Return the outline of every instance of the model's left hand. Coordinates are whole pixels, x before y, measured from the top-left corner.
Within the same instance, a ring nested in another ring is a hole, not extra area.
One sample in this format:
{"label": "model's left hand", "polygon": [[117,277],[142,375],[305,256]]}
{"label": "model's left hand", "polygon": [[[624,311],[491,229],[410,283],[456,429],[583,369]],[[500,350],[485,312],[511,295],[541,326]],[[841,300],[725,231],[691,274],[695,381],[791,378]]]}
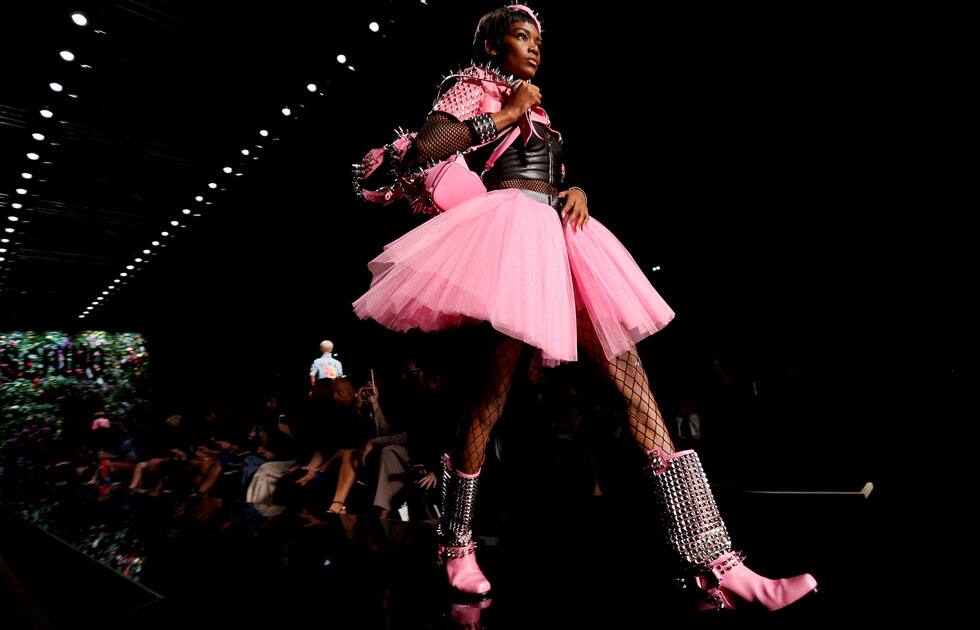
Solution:
{"label": "model's left hand", "polygon": [[571,189],[557,193],[559,197],[565,200],[561,213],[563,222],[567,223],[571,222],[573,229],[583,229],[589,220],[588,208],[586,204],[586,198],[583,192],[578,189]]}

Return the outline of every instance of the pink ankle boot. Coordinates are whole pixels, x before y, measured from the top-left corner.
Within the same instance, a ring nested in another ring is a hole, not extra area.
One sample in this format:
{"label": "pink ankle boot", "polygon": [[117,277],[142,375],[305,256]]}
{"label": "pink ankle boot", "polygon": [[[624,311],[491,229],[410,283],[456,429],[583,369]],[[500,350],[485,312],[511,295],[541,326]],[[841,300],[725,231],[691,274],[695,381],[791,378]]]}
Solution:
{"label": "pink ankle boot", "polygon": [[470,545],[462,547],[449,547],[439,544],[439,552],[441,563],[445,566],[449,585],[455,590],[463,594],[484,596],[489,593],[491,585],[477,564],[474,544],[470,542]]}
{"label": "pink ankle boot", "polygon": [[485,596],[490,593],[491,585],[477,564],[475,544],[472,533],[472,523],[478,491],[479,471],[469,474],[453,470],[450,457],[447,453],[443,458],[441,503],[442,512],[437,531],[438,541],[438,562],[446,568],[449,585],[460,593],[471,596]]}
{"label": "pink ankle boot", "polygon": [[756,573],[743,564],[739,555],[734,552],[720,558],[709,565],[710,574],[695,576],[695,583],[707,595],[707,599],[698,605],[701,610],[724,608],[735,608],[736,599],[759,603],[771,611],[778,610],[793,603],[809,593],[817,590],[817,581],[808,573],[789,578],[775,579],[766,578]]}
{"label": "pink ankle boot", "polygon": [[774,611],[793,603],[817,588],[817,581],[808,573],[790,578],[770,579],[759,575],[744,565],[742,555],[732,550],[732,544],[715,502],[697,454],[692,449],[670,454],[656,448],[647,452],[656,495],[661,505],[665,528],[671,543],[680,556],[695,585],[703,594],[700,610],[734,608],[737,600],[756,603]]}

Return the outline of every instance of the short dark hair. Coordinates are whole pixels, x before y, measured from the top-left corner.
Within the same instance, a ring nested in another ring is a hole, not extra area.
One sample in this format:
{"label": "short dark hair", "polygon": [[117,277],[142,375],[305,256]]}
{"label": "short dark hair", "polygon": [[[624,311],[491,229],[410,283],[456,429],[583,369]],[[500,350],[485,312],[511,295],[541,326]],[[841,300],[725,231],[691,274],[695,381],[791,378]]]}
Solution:
{"label": "short dark hair", "polygon": [[534,24],[534,19],[524,11],[520,9],[505,7],[501,7],[486,14],[480,19],[474,36],[473,45],[474,60],[478,63],[484,63],[494,60],[486,51],[485,42],[490,42],[490,48],[499,50],[502,44],[503,39],[509,31],[511,24],[518,22],[527,22]]}

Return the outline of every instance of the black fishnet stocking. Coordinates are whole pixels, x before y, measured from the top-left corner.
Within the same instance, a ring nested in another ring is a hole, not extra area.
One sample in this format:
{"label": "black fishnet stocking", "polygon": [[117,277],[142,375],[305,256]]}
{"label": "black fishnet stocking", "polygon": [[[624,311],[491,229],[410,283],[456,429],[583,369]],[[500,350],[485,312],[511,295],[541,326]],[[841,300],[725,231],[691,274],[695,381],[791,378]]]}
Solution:
{"label": "black fishnet stocking", "polygon": [[586,309],[580,308],[577,312],[577,340],[585,355],[592,360],[624,396],[627,409],[629,427],[636,442],[645,451],[657,446],[668,453],[673,453],[675,449],[661,412],[650,390],[647,376],[635,347],[631,346],[628,350],[611,361],[606,358],[590,317]]}
{"label": "black fishnet stocking", "polygon": [[490,371],[484,390],[472,410],[469,425],[462,431],[460,443],[453,461],[455,467],[465,473],[471,474],[477,472],[482,465],[485,451],[494,425],[502,413],[511,387],[512,377],[525,345],[522,341],[495,332]]}

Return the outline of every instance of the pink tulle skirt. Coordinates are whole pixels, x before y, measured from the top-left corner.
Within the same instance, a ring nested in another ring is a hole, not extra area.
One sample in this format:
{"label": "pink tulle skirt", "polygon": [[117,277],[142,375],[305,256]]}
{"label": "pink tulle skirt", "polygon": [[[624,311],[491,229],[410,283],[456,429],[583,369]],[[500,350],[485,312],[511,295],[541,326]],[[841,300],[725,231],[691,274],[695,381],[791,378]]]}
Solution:
{"label": "pink tulle skirt", "polygon": [[577,360],[576,310],[584,309],[590,317],[607,359],[613,360],[637,342],[664,327],[674,316],[673,310],[665,303],[619,240],[594,216],[582,230],[574,230],[571,221],[564,225],[556,209],[513,188],[489,191],[435,216],[390,243],[367,265],[373,276],[369,290],[351,304],[358,318],[373,319],[391,330],[439,331],[466,323],[488,321],[496,330],[537,348],[535,363],[549,367]]}

